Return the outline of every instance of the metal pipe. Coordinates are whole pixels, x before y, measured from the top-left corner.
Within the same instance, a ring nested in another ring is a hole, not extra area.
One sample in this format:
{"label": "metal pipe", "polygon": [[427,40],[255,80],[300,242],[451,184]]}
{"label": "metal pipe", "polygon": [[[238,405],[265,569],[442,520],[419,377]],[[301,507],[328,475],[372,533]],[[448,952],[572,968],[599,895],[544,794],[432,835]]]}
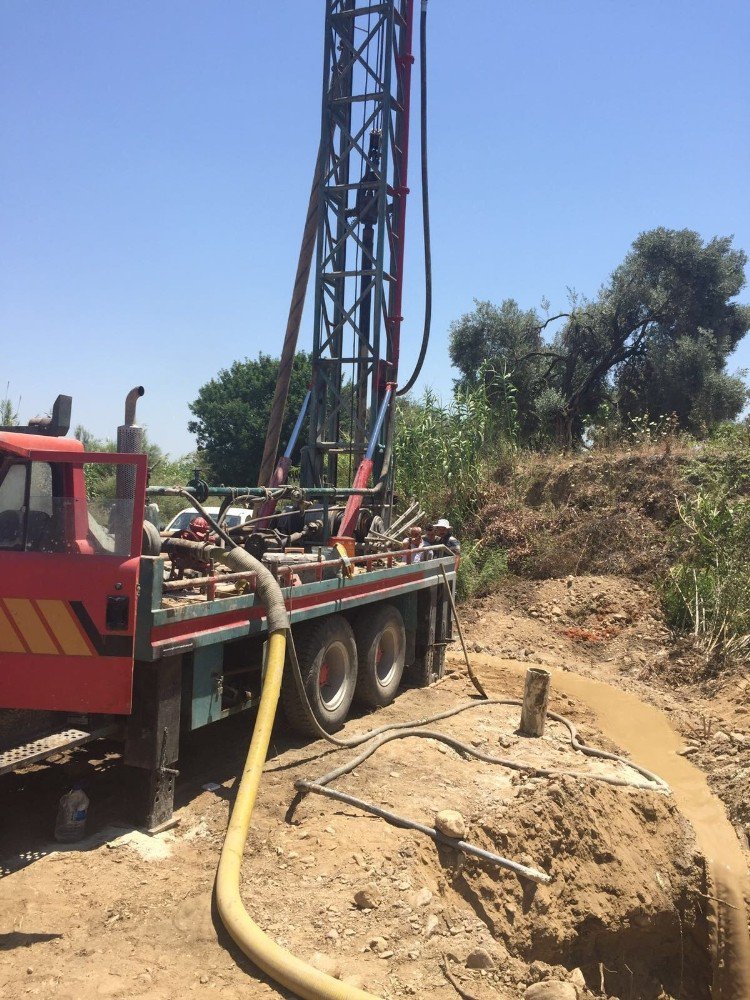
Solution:
{"label": "metal pipe", "polygon": [[420,520],[424,517],[424,511],[421,510],[416,513],[406,522],[398,527],[396,534],[402,535],[409,530]]}
{"label": "metal pipe", "polygon": [[389,531],[396,531],[401,523],[407,518],[413,515],[419,509],[419,503],[415,501],[389,526]]}
{"label": "metal pipe", "polygon": [[[393,392],[393,385],[389,383],[382,401],[374,424],[371,433],[367,451],[357,470],[353,484],[354,488],[358,490],[365,488],[370,477],[373,467],[373,458],[379,439],[385,417],[388,410]],[[357,521],[362,505],[362,498],[360,494],[352,492],[349,496],[344,514],[339,529],[339,535],[346,537],[354,536]]]}
{"label": "metal pipe", "polygon": [[130,427],[135,425],[136,411],[136,406],[138,399],[144,395],[145,391],[144,386],[137,386],[130,390],[126,397],[125,404],[125,414],[124,425]]}
{"label": "metal pipe", "polygon": [[[308,389],[284,454],[279,460],[269,483],[270,488],[275,488],[284,485],[287,481],[292,462],[292,454],[305,417],[311,396],[311,391]],[[263,529],[267,527],[269,518],[274,513],[278,501],[276,497],[270,496],[257,508],[256,513],[258,521],[258,528]]]}
{"label": "metal pipe", "polygon": [[[316,499],[358,496],[366,497],[379,495],[381,491],[378,487],[372,488],[301,487],[293,486],[294,493],[285,494],[296,500],[298,497]],[[265,498],[268,494],[268,489],[260,487],[245,487],[207,486],[206,496],[223,497],[234,497],[240,492],[252,498]],[[145,492],[150,496],[176,496],[190,494],[191,502],[194,495],[192,488],[149,486]],[[280,487],[280,499],[284,496],[284,487]]]}
{"label": "metal pipe", "polygon": [[308,792],[313,792],[361,809],[384,819],[390,824],[403,829],[412,829],[424,834],[437,843],[480,858],[510,870],[522,877],[538,884],[548,884],[552,881],[551,876],[539,870],[521,864],[460,839],[451,838],[430,827],[343,792],[323,786],[311,781],[297,780],[294,788]]}
{"label": "metal pipe", "polygon": [[[139,454],[145,452],[145,429],[136,423],[136,405],[139,398],[143,396],[145,391],[143,386],[136,386],[128,392],[125,402],[124,424],[117,428],[117,451],[126,454]],[[136,493],[136,467],[131,464],[121,464],[116,467],[116,498],[121,501],[134,501]],[[132,528],[132,512],[124,505],[118,505],[114,513],[114,530],[118,552],[125,550]],[[143,518],[143,511],[138,516]]]}
{"label": "metal pipe", "polygon": [[308,389],[301,407],[298,417],[296,421],[285,452],[284,457],[291,459],[293,451],[297,441],[309,404],[312,390]]}
{"label": "metal pipe", "polygon": [[387,388],[379,409],[374,426],[372,430],[366,455],[366,459],[372,460],[374,456],[375,450],[379,443],[379,439],[382,428],[390,403],[393,392],[393,385],[389,384]]}
{"label": "metal pipe", "polygon": [[242,580],[250,580],[255,578],[255,571],[242,571],[244,572],[230,573],[179,580],[167,580],[162,583],[162,588],[164,592],[172,592],[190,588],[196,586],[201,586],[220,583],[225,583],[236,582]]}

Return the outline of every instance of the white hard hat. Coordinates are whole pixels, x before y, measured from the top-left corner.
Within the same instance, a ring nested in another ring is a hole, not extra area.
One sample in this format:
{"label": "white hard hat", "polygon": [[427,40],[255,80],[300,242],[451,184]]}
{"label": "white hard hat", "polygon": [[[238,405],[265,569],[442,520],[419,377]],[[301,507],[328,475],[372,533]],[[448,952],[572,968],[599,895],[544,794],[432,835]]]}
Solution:
{"label": "white hard hat", "polygon": [[449,522],[446,518],[440,518],[433,524],[432,528],[443,528],[449,531],[453,530]]}

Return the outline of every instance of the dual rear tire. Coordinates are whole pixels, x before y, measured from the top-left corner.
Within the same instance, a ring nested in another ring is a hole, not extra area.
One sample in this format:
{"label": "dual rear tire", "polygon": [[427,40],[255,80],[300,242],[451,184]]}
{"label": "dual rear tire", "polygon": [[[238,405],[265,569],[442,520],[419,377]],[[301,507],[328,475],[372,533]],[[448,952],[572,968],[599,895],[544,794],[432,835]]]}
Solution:
{"label": "dual rear tire", "polygon": [[[384,707],[394,700],[400,684],[404,668],[406,641],[403,620],[397,608],[389,603],[364,609],[354,621],[354,629],[342,615],[336,615],[295,628],[294,639],[306,696],[313,714],[321,727],[331,734],[342,727],[354,700],[370,708]],[[300,697],[291,667],[287,665],[281,695],[283,708],[289,725],[298,732],[316,735],[307,707]]]}

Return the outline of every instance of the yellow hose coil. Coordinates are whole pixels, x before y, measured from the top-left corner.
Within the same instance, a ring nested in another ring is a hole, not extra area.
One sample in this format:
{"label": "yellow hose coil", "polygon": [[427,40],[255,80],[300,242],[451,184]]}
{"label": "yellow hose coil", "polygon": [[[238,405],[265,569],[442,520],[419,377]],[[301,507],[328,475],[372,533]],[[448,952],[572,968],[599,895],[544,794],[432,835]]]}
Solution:
{"label": "yellow hose coil", "polygon": [[216,881],[216,898],[219,914],[229,934],[245,954],[270,977],[305,1000],[379,1000],[372,994],[334,979],[311,966],[274,942],[249,916],[241,899],[240,888],[241,864],[263,768],[266,758],[279,697],[285,660],[286,637],[284,630],[272,631],[268,641],[265,679],[252,738],[220,858]]}

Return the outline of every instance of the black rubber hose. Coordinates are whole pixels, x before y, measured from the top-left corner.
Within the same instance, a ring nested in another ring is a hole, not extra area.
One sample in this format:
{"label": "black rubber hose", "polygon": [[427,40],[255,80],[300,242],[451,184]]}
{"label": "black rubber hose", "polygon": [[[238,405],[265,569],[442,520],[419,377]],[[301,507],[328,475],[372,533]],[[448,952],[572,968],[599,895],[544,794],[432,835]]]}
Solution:
{"label": "black rubber hose", "polygon": [[[570,720],[556,713],[549,712],[547,717],[565,726],[568,730],[572,748],[588,756],[617,762],[639,773],[647,781],[641,782],[623,777],[565,769],[545,768],[486,753],[438,731],[415,728],[408,728],[401,731],[383,733],[364,748],[358,755],[339,767],[316,779],[315,784],[324,786],[357,768],[382,746],[397,739],[418,738],[433,740],[450,747],[461,754],[517,771],[548,778],[563,776],[596,781],[622,787],[633,787],[647,790],[667,792],[670,788],[661,778],[641,766],[610,752],[587,746],[580,741],[576,728]],[[513,699],[490,699],[462,705],[452,712],[454,714],[487,705],[507,705],[520,706],[523,702]]]}
{"label": "black rubber hose", "polygon": [[347,739],[340,739],[329,734],[319,723],[310,705],[290,629],[286,647],[299,699],[307,719],[320,737],[334,746],[344,749],[353,749],[370,741],[374,741],[363,753],[334,771],[317,780],[316,784],[325,785],[358,766],[382,745],[394,739],[412,737],[432,739],[450,746],[457,751],[484,761],[540,776],[552,777],[566,775],[598,781],[614,785],[651,788],[655,785],[658,790],[668,791],[668,786],[658,775],[616,754],[588,746],[581,740],[574,724],[564,716],[549,711],[547,717],[567,727],[572,748],[588,756],[618,762],[636,771],[648,781],[648,785],[604,775],[560,769],[547,769],[484,753],[445,734],[420,727],[450,718],[465,711],[489,705],[522,706],[522,700],[483,698],[421,719],[389,724]]}
{"label": "black rubber hose", "polygon": [[428,173],[427,134],[427,17],[426,4],[423,3],[420,20],[420,95],[421,99],[420,118],[421,150],[421,174],[424,258],[425,266],[425,308],[423,334],[419,355],[413,372],[406,384],[397,391],[396,396],[402,396],[409,392],[414,385],[421,372],[425,359],[430,337],[432,306],[432,269],[430,223]]}

